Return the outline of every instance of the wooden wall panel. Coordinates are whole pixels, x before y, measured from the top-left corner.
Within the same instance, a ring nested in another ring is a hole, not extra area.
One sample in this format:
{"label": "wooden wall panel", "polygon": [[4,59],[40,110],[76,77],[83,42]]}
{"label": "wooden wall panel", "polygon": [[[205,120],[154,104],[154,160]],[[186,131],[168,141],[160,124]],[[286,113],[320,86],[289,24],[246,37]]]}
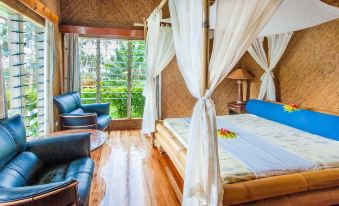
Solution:
{"label": "wooden wall panel", "polygon": [[[339,114],[339,50],[339,19],[331,22],[308,29],[296,32],[293,36],[281,60],[275,69],[275,79],[278,97],[278,101],[300,104],[303,107],[336,114]],[[258,94],[261,82],[260,78],[263,73],[263,71],[247,52],[241,60],[241,64],[252,73],[256,76],[251,86],[251,97],[256,98]],[[339,6],[339,1],[327,1],[333,5]]]}
{"label": "wooden wall panel", "polygon": [[[133,23],[138,22],[143,23],[143,18],[147,18],[153,10],[157,7],[161,0],[84,0],[61,0],[61,11],[62,24],[86,26],[102,27],[123,28],[134,28]],[[169,17],[168,7],[166,5],[163,10],[163,15]]]}

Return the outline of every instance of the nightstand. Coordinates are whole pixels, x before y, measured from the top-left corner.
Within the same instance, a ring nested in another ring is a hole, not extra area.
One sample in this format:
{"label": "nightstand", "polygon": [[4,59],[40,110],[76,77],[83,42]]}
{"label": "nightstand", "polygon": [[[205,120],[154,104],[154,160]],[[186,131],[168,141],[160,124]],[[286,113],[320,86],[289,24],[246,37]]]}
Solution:
{"label": "nightstand", "polygon": [[247,102],[244,102],[240,104],[239,104],[235,102],[229,102],[228,104],[228,108],[229,114],[242,114],[246,113],[246,107],[245,109],[246,103]]}

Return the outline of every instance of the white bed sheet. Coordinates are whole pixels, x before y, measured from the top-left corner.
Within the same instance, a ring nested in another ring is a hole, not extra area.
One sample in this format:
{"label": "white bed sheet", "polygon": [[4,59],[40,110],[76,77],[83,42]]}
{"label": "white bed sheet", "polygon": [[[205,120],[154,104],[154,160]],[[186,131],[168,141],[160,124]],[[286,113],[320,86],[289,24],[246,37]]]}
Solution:
{"label": "white bed sheet", "polygon": [[[339,142],[334,140],[329,139],[302,131],[285,125],[261,118],[251,114],[240,114],[238,115],[232,115],[218,116],[217,119],[220,120],[227,121],[249,133],[254,134],[273,144],[275,144],[303,158],[316,163],[318,165],[313,169],[322,169],[339,167]],[[222,176],[224,183],[238,182],[239,181],[253,179],[266,176],[259,176],[253,172],[250,168],[231,154],[230,152],[219,149],[219,156]],[[179,141],[185,146],[189,135],[189,120],[186,118],[170,118],[164,120],[164,126],[168,128]],[[286,173],[282,172],[271,174],[269,175],[271,176],[291,173],[291,171],[286,171]]]}

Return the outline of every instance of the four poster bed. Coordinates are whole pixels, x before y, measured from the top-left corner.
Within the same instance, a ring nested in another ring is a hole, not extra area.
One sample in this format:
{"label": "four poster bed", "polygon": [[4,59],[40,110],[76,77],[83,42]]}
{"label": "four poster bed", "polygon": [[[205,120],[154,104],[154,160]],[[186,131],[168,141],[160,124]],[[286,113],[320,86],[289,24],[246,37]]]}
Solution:
{"label": "four poster bed", "polygon": [[[248,114],[217,116],[217,122],[218,128],[223,127],[231,128],[239,134],[240,146],[234,143],[232,139],[223,140],[219,138],[219,159],[224,190],[223,205],[230,205],[247,204],[262,205],[335,205],[339,203],[339,156],[337,152],[339,148],[339,133],[338,129],[339,123],[339,116],[331,115],[305,110],[301,110],[294,113],[288,113],[283,110],[282,105],[255,100],[251,100],[247,105]],[[185,171],[186,147],[190,118],[170,118],[156,123],[156,131],[154,135],[154,144],[169,162],[166,167],[174,188],[179,188],[176,193],[181,200],[182,182]],[[255,168],[252,161],[258,161],[254,164],[266,165],[268,168]],[[246,135],[250,137],[250,145],[246,148]],[[242,153],[253,156],[253,158],[242,157]],[[283,154],[287,151],[298,158]],[[281,155],[278,159],[274,159],[274,154]],[[251,151],[253,146],[262,151],[255,150]],[[266,159],[259,158],[266,154]],[[261,143],[253,145],[253,141]],[[278,150],[283,147],[284,152]],[[268,151],[266,146],[271,146]],[[272,149],[275,145],[279,148]],[[232,151],[232,148],[240,151]],[[241,126],[240,131],[236,128]],[[230,144],[228,148],[225,144]],[[328,138],[323,137],[325,134]]]}
{"label": "four poster bed", "polygon": [[[265,71],[261,79],[262,83],[258,99],[266,98],[272,101],[276,100],[272,71],[283,54],[294,31],[311,27],[334,19],[339,18],[339,9],[327,5],[318,0],[234,0],[216,1],[214,11],[210,7],[210,0],[169,0],[169,4],[171,28],[165,28],[160,25],[162,18],[161,8],[166,0],[163,0],[159,7],[154,10],[146,22],[148,31],[146,40],[147,52],[147,81],[144,89],[145,103],[142,130],[143,134],[155,133],[155,145],[169,156],[164,162],[173,165],[172,173],[167,169],[169,179],[179,183],[179,187],[174,185],[183,206],[252,204],[289,205],[331,205],[339,203],[339,144],[338,139],[339,117],[303,110],[291,114],[283,112],[281,105],[254,100],[247,103],[246,108],[250,114],[216,117],[215,106],[211,96],[216,88],[233,69],[247,49],[251,55]],[[166,119],[155,124],[159,116],[157,109],[159,101],[156,91],[156,78],[175,54],[181,74],[190,93],[197,101],[191,118]],[[268,39],[268,55],[263,47],[264,38]],[[225,135],[236,137],[229,141],[219,138]],[[214,38],[212,52],[209,47],[210,37]],[[183,189],[181,184],[185,180]]]}

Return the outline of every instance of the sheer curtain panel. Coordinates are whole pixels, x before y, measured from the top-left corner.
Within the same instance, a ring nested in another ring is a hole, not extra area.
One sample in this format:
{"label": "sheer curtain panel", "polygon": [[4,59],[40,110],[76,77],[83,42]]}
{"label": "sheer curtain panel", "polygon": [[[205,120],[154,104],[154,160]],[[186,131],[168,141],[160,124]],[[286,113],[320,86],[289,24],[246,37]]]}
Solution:
{"label": "sheer curtain panel", "polygon": [[146,67],[147,71],[146,72],[147,78],[143,94],[145,97],[145,104],[143,116],[142,131],[143,134],[147,134],[151,133],[155,131],[155,122],[158,118],[157,106],[156,87],[156,79],[155,79],[168,64],[175,55],[173,40],[173,36],[171,28],[166,26],[160,26],[160,22],[162,18],[162,14],[161,10],[155,10],[150,16],[147,20],[148,29],[146,43]]}
{"label": "sheer curtain panel", "polygon": [[198,101],[195,105],[191,121],[186,160],[185,181],[183,199],[183,205],[207,205],[211,206],[222,205],[223,191],[219,165],[217,131],[215,107],[211,95],[214,90],[232,69],[254,40],[264,26],[279,6],[282,0],[239,0],[217,1],[217,5],[216,26],[214,36],[214,46],[209,67],[209,86],[204,95],[200,95],[200,77],[201,59],[200,54],[202,45],[202,0],[169,0],[169,5],[172,22],[173,35],[177,58],[180,70],[184,78],[186,84],[190,92]]}
{"label": "sheer curtain panel", "polygon": [[6,113],[6,99],[5,86],[3,70],[2,55],[2,45],[0,45],[0,119],[3,118],[5,118],[7,116]]}
{"label": "sheer curtain panel", "polygon": [[[248,50],[250,54],[253,58],[265,72],[262,76],[260,80],[262,81],[259,92],[258,99],[263,100],[266,94],[266,99],[272,101],[276,101],[276,96],[273,71],[283,54],[287,47],[288,43],[294,33],[291,32],[286,33],[271,35],[267,37],[268,41],[268,59],[263,45],[264,41],[264,37],[260,37],[255,40],[251,45],[251,46]],[[269,62],[268,60],[269,57]]]}
{"label": "sheer curtain panel", "polygon": [[44,105],[45,113],[44,111],[45,117],[45,125],[44,123],[45,130],[44,130],[46,134],[47,134],[54,131],[54,122],[53,103],[53,99],[54,93],[53,88],[54,70],[56,61],[55,48],[55,32],[53,23],[47,20],[45,20],[45,50],[44,48],[45,54],[45,73],[44,77],[45,85],[44,99],[45,101]]}
{"label": "sheer curtain panel", "polygon": [[78,34],[68,33],[67,32],[64,36],[64,89],[63,93],[79,91],[80,92],[80,68],[79,49],[78,39],[79,35]]}

